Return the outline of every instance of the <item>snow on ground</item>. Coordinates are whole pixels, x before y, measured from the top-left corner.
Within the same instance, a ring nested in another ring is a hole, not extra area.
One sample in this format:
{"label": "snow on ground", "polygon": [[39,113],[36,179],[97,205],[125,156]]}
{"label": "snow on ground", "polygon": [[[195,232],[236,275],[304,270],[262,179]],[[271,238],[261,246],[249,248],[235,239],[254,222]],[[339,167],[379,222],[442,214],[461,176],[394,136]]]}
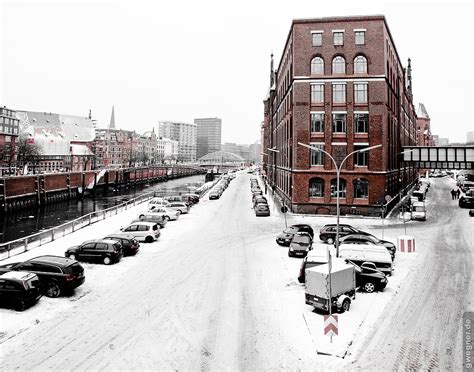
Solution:
{"label": "snow on ground", "polygon": [[[194,329],[200,339],[210,337],[214,340],[225,340],[227,332],[252,335],[239,350],[246,356],[244,361],[237,361],[231,337],[226,344],[214,345],[214,352],[203,350],[202,354],[210,359],[203,369],[239,368],[281,369],[292,368],[314,368],[320,363],[320,367],[338,368],[342,366],[342,358],[356,352],[366,337],[370,334],[377,319],[389,311],[385,307],[397,293],[410,271],[422,262],[424,246],[417,245],[417,253],[397,253],[394,263],[394,271],[384,292],[370,294],[358,292],[349,312],[339,315],[339,336],[334,336],[332,344],[323,333],[323,316],[304,303],[304,286],[296,282],[301,260],[287,257],[287,249],[276,244],[275,237],[284,227],[284,216],[278,211],[279,205],[269,198],[271,217],[255,218],[250,211],[251,226],[228,232],[221,244],[247,269],[233,273],[233,266],[228,267],[220,285],[206,271],[221,265],[202,260],[203,272],[193,271],[197,281],[209,281],[208,285],[218,293],[225,293],[224,298],[211,298],[220,308],[214,310],[205,308],[193,318],[182,312],[171,316],[172,326],[181,330]],[[26,334],[40,324],[49,322],[68,313],[80,315],[80,308],[104,301],[102,297],[111,289],[123,286],[128,288],[135,279],[130,273],[141,271],[148,262],[164,262],[155,269],[172,274],[173,268],[167,267],[166,263],[175,248],[182,254],[181,241],[189,242],[195,237],[196,244],[204,242],[203,238],[214,226],[201,226],[201,221],[211,221],[219,210],[219,203],[237,203],[237,198],[250,199],[249,176],[241,172],[218,201],[209,201],[206,196],[188,214],[168,223],[158,241],[150,244],[142,243],[137,257],[125,257],[119,264],[108,266],[84,263],[87,281],[70,297],[55,299],[43,297],[37,305],[22,313],[0,308],[0,354],[4,355],[17,343],[21,344],[22,333]],[[138,205],[124,212],[18,256],[2,261],[2,264],[19,261],[45,254],[63,255],[67,248],[89,239],[99,238],[118,230],[145,209],[147,205]],[[382,237],[381,219],[357,217],[341,217],[341,223],[348,223]],[[335,217],[301,216],[287,213],[288,225],[295,223],[309,223],[318,235],[320,227],[328,223],[335,223]],[[404,228],[398,220],[385,220],[384,238],[395,243],[397,236],[404,234]],[[207,311],[212,312],[210,319],[219,326],[212,336],[205,336],[200,326],[207,327]],[[419,223],[408,222],[405,226],[409,235],[424,234]],[[151,369],[154,355],[145,356],[145,350],[135,350],[145,360],[139,365]],[[200,289],[185,295],[175,292],[177,298],[186,298],[191,304],[193,296],[207,296]],[[274,352],[286,340],[289,355],[278,355]],[[221,249],[220,238],[216,237],[206,249]],[[229,215],[229,219],[238,224],[247,217]],[[173,359],[170,351],[168,367],[183,366]],[[190,333],[188,341],[191,349],[198,346]],[[105,366],[123,369],[120,360]],[[223,255],[224,266],[235,264]],[[180,348],[168,340],[175,353],[179,353]],[[190,250],[186,259],[197,259]],[[275,303],[259,303],[258,297]],[[248,324],[245,315],[255,313]],[[268,334],[268,329],[275,329],[275,334]],[[252,252],[252,259],[248,259],[248,252]],[[135,348],[144,344],[137,341]],[[238,330],[242,321],[244,330]],[[165,336],[171,329],[163,331]],[[191,244],[190,249],[198,249]],[[186,366],[196,366],[190,362]]]}

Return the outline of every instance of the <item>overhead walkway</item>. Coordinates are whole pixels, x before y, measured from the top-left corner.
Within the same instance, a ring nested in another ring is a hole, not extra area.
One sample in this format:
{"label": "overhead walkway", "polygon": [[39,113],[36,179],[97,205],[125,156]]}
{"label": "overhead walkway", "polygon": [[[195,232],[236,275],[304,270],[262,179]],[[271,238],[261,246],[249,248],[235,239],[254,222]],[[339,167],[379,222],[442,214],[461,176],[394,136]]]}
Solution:
{"label": "overhead walkway", "polygon": [[425,147],[403,147],[402,156],[402,161],[409,163],[413,163],[420,168],[427,169],[474,169],[474,145],[469,145],[467,146],[453,146]]}

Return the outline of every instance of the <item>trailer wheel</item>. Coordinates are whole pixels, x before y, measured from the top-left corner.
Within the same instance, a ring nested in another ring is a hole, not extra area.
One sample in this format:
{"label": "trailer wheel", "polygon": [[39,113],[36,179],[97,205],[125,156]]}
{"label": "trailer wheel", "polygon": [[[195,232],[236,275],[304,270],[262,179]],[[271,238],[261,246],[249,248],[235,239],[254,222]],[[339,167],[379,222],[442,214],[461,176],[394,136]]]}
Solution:
{"label": "trailer wheel", "polygon": [[352,302],[348,299],[345,299],[342,304],[340,311],[342,313],[347,312],[345,311],[349,311],[351,303]]}

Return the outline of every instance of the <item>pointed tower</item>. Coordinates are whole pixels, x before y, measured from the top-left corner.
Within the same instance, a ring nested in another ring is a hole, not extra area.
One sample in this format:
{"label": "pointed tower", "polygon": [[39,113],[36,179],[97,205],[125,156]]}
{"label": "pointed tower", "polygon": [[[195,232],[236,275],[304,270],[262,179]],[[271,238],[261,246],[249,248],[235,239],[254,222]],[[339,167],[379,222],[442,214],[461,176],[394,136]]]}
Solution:
{"label": "pointed tower", "polygon": [[111,117],[109,127],[109,129],[116,129],[115,126],[115,120],[114,107],[113,105],[112,110]]}
{"label": "pointed tower", "polygon": [[273,51],[271,54],[271,58],[270,75],[270,89],[273,86],[275,81],[274,82],[275,75],[274,70],[274,66]]}
{"label": "pointed tower", "polygon": [[409,58],[408,57],[407,75],[407,89],[411,97],[413,95],[412,90],[412,74],[411,63],[411,59]]}
{"label": "pointed tower", "polygon": [[89,109],[89,113],[88,118],[91,120],[92,119],[91,110],[92,109]]}

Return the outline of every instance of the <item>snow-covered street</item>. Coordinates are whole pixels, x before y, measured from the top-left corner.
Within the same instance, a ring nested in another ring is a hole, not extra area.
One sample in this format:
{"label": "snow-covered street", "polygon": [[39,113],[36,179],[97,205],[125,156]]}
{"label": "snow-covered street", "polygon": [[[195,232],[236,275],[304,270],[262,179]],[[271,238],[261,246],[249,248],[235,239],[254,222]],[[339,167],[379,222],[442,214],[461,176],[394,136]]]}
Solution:
{"label": "snow-covered street", "polygon": [[[384,292],[370,294],[359,292],[349,312],[339,315],[339,336],[334,337],[332,345],[324,334],[322,316],[304,303],[304,287],[297,280],[301,259],[287,257],[287,249],[276,244],[275,237],[284,227],[284,218],[270,199],[271,217],[255,217],[252,207],[248,173],[239,173],[219,200],[204,199],[176,221],[169,222],[156,243],[143,243],[137,256],[124,258],[119,264],[108,266],[84,263],[86,281],[71,297],[52,298],[42,297],[38,304],[22,313],[0,308],[0,353],[2,370],[239,370],[392,369],[426,369],[455,370],[461,367],[460,333],[462,312],[472,307],[473,220],[449,198],[450,179],[435,180],[428,195],[428,222],[406,223],[407,234],[416,238],[417,253],[397,253],[394,272]],[[139,205],[121,214],[98,223],[44,246],[2,262],[14,262],[44,254],[64,255],[65,249],[88,239],[103,237],[129,222],[146,205]],[[382,237],[380,219],[342,217],[341,222],[351,224]],[[289,214],[288,223],[310,223],[315,231],[315,241],[322,225],[336,221],[334,217],[298,216]],[[404,228],[397,220],[385,221],[384,238],[395,242],[397,237],[404,234]]]}

